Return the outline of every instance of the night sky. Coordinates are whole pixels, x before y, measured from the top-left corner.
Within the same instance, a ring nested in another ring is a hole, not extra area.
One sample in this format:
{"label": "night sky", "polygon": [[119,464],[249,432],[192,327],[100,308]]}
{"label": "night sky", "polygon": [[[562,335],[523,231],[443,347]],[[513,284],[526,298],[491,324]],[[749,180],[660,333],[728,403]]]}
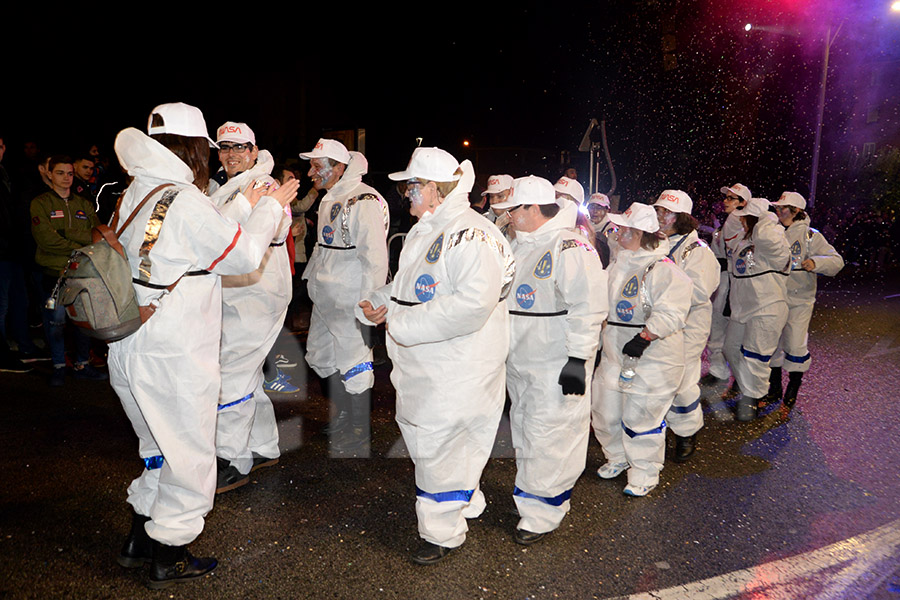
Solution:
{"label": "night sky", "polygon": [[[583,181],[587,182],[587,156],[576,149],[591,118],[605,119],[620,193],[632,200],[646,198],[669,186],[704,194],[740,179],[757,192],[777,197],[784,188],[807,192],[825,26],[842,24],[832,52],[824,146],[839,137],[853,99],[841,87],[860,62],[897,55],[900,44],[900,14],[890,14],[888,1],[728,0],[657,2],[614,1],[585,3],[526,2],[507,9],[491,8],[497,4],[380,3],[361,10],[332,3],[266,5],[237,16],[180,7],[173,5],[129,8],[129,20],[115,14],[116,25],[100,24],[103,15],[40,14],[3,20],[5,77],[0,120],[12,160],[24,137],[37,137],[43,149],[74,151],[83,144],[98,143],[109,148],[117,131],[126,126],[144,127],[150,108],[162,102],[185,101],[203,109],[210,131],[226,120],[246,121],[255,129],[260,146],[284,159],[310,147],[325,129],[365,128],[371,169],[376,174],[403,168],[418,136],[461,157],[477,158],[479,176],[516,150],[531,149],[527,164],[509,156],[510,173],[517,176],[529,170],[554,179],[560,172],[560,151],[569,151]],[[604,192],[610,186],[610,174],[604,166],[600,180]],[[747,21],[769,27],[745,33]]]}

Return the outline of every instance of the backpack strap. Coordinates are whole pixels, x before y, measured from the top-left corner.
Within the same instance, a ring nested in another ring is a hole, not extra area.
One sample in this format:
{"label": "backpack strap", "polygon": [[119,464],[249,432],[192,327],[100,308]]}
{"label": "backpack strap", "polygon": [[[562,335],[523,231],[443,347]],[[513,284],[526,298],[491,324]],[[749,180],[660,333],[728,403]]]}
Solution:
{"label": "backpack strap", "polygon": [[149,199],[165,187],[173,186],[170,182],[156,187],[148,193],[145,197],[136,207],[122,226],[116,231],[121,203],[123,196],[119,196],[114,213],[109,225],[102,224],[92,229],[92,242],[97,243],[102,239],[106,241],[108,245],[121,255],[123,258],[127,258],[123,247],[118,239],[121,234],[134,219]]}

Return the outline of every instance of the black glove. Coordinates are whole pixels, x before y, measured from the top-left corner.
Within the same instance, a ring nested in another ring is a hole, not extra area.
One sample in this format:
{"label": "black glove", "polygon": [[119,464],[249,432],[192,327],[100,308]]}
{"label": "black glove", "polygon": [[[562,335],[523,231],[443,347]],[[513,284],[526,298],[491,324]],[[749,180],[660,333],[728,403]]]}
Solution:
{"label": "black glove", "polygon": [[586,391],[586,377],[585,360],[572,357],[569,357],[558,378],[558,382],[562,387],[563,394],[568,395],[584,395]]}
{"label": "black glove", "polygon": [[645,350],[650,345],[651,341],[641,337],[641,334],[636,334],[631,340],[626,343],[622,350],[623,354],[636,358],[640,358]]}
{"label": "black glove", "polygon": [[376,326],[361,325],[361,332],[364,343],[370,350],[375,346],[376,342]]}

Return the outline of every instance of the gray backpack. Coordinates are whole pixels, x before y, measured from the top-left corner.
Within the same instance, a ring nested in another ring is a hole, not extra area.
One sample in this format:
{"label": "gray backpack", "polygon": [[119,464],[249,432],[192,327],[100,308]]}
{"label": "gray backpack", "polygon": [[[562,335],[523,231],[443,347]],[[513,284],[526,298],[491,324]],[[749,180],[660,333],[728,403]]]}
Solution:
{"label": "gray backpack", "polygon": [[118,341],[134,333],[156,311],[154,306],[139,306],[132,282],[132,272],[124,250],[118,238],[150,198],[163,188],[173,184],[164,184],[155,188],[141,201],[121,227],[116,231],[119,213],[118,204],[110,225],[101,225],[92,229],[93,244],[72,251],[66,268],[58,281],[51,297],[50,303],[61,301],[70,320],[90,336],[108,342]]}

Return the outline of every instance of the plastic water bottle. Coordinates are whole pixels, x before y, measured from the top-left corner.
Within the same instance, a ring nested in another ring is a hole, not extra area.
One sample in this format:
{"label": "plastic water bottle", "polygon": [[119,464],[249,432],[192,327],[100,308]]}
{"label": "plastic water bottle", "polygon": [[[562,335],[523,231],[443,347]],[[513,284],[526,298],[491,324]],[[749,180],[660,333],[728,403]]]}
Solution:
{"label": "plastic water bottle", "polygon": [[630,389],[632,386],[637,364],[639,359],[628,355],[623,355],[622,366],[618,380],[618,388],[623,391]]}

